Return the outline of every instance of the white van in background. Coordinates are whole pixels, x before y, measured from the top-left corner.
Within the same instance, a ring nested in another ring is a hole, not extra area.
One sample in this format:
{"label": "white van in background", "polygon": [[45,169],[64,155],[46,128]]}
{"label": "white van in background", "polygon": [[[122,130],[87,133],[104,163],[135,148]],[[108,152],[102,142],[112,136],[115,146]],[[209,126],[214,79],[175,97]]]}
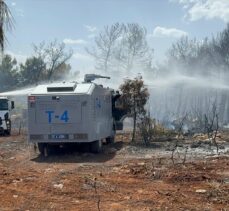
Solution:
{"label": "white van in background", "polygon": [[11,133],[11,121],[10,114],[12,109],[14,109],[14,101],[9,100],[7,97],[0,97],[0,133],[3,134],[10,135]]}

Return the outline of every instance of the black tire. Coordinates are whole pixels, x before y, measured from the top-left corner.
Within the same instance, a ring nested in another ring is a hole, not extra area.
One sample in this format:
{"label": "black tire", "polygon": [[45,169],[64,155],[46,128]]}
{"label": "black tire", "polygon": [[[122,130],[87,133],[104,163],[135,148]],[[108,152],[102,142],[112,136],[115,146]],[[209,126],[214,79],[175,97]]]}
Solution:
{"label": "black tire", "polygon": [[94,153],[100,153],[102,150],[102,140],[95,140],[97,141],[93,141],[90,145],[90,151]]}
{"label": "black tire", "polygon": [[8,136],[12,135],[11,134],[11,130],[9,128],[8,130],[4,130],[4,134]]}
{"label": "black tire", "polygon": [[48,144],[44,143],[38,143],[38,148],[41,155],[47,157],[49,154],[49,148]]}
{"label": "black tire", "polygon": [[114,136],[110,136],[112,137],[107,137],[106,139],[106,143],[109,144],[113,144],[115,140]]}

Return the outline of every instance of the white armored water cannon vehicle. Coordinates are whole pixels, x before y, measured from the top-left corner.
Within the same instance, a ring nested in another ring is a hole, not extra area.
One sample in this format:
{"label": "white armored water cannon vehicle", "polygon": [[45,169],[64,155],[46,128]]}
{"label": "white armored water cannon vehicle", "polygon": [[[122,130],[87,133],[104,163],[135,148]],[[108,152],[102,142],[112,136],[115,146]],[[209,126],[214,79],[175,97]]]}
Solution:
{"label": "white armored water cannon vehicle", "polygon": [[105,88],[101,85],[91,82],[98,78],[109,78],[103,76],[92,74],[86,74],[83,83],[69,82],[60,82],[47,85],[38,85],[28,97],[28,135],[29,143],[37,143],[41,154],[48,154],[48,150],[51,145],[62,145],[66,143],[88,143],[92,152],[101,152],[102,140],[106,139],[107,142],[113,142],[116,129],[122,129],[122,122],[120,116],[124,116],[125,112],[115,108],[115,101],[119,98],[119,94],[115,94],[113,90],[109,88]]}

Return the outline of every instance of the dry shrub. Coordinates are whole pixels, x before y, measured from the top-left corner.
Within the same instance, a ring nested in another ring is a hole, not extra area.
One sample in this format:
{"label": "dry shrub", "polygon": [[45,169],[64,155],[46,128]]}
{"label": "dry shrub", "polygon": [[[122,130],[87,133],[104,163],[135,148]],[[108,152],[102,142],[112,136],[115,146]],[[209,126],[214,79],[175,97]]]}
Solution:
{"label": "dry shrub", "polygon": [[148,146],[153,139],[160,137],[168,137],[175,136],[176,133],[174,131],[167,129],[161,124],[154,119],[150,118],[149,112],[148,114],[141,117],[140,120],[137,125],[138,127],[138,134],[140,137],[138,138],[142,138],[146,146]]}

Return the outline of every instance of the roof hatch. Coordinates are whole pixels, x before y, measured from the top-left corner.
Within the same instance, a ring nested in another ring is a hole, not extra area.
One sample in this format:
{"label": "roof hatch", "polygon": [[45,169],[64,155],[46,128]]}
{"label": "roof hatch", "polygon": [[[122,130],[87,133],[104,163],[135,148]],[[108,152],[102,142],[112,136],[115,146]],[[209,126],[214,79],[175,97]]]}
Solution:
{"label": "roof hatch", "polygon": [[77,85],[77,83],[65,83],[59,84],[61,83],[57,83],[55,84],[49,85],[47,88],[47,92],[73,92],[75,89]]}

